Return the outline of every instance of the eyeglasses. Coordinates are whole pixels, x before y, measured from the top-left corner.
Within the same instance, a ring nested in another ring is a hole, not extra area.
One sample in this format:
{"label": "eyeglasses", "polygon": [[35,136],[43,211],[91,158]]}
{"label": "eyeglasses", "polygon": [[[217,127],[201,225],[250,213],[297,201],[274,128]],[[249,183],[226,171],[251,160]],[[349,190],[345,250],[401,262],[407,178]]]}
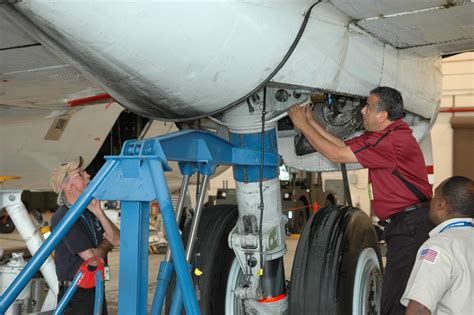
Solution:
{"label": "eyeglasses", "polygon": [[87,171],[85,171],[81,169],[82,170],[80,170],[75,174],[71,176],[68,177],[71,179],[78,176],[84,177],[84,176],[86,172]]}

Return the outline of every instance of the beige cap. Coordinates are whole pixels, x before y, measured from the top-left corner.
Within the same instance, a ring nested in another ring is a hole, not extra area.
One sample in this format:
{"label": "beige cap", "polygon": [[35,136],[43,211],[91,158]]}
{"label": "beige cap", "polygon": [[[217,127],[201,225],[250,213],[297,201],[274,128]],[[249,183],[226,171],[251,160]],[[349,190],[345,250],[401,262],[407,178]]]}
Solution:
{"label": "beige cap", "polygon": [[80,155],[78,158],[70,162],[64,163],[54,169],[51,174],[51,178],[50,182],[52,188],[55,193],[59,193],[64,180],[69,172],[78,168],[82,167],[83,163],[83,159]]}

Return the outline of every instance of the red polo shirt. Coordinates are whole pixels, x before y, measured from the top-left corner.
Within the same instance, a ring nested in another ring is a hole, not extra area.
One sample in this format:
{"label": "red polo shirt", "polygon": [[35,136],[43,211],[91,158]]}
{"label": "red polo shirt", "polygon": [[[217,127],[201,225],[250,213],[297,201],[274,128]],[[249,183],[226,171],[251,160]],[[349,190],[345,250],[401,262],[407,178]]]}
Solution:
{"label": "red polo shirt", "polygon": [[362,166],[369,169],[369,181],[372,187],[372,206],[377,216],[382,220],[386,219],[401,211],[405,208],[423,201],[408,186],[413,186],[430,201],[432,194],[432,188],[428,181],[424,159],[421,150],[408,125],[401,119],[394,122],[382,131],[372,132],[367,132],[358,137],[345,141],[346,145],[350,147]]}

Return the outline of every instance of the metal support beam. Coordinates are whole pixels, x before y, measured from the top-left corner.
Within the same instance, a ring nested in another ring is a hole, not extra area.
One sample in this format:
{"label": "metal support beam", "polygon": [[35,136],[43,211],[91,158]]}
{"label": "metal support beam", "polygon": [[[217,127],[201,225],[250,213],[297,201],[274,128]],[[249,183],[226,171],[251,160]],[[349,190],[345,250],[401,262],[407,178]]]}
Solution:
{"label": "metal support beam", "polygon": [[[171,252],[169,247],[166,253],[165,259],[161,262],[159,271],[157,275],[157,284],[152,304],[151,314],[156,315],[161,314],[161,312],[166,295],[166,291],[173,271],[173,266],[171,260]],[[176,220],[178,227],[182,216],[184,206],[184,202],[188,189],[190,177],[189,175],[184,175],[182,181],[180,193],[178,200],[176,212]]]}
{"label": "metal support beam", "polygon": [[170,196],[163,173],[162,165],[155,160],[150,160],[150,171],[151,171],[157,198],[159,203],[167,235],[168,235],[168,241],[171,248],[171,253],[177,275],[178,285],[182,293],[185,307],[187,314],[200,314],[199,305],[198,305],[192,281],[186,261],[184,253],[184,248],[174,214]]}
{"label": "metal support beam", "polygon": [[[194,248],[194,246],[196,241],[196,237],[198,230],[203,208],[205,197],[209,182],[210,176],[205,174],[202,183],[201,188],[198,195],[199,196],[191,226],[187,244],[186,249],[186,261],[190,264]],[[173,299],[170,311],[170,314],[181,314],[182,304],[182,296],[179,287],[175,287],[175,290],[173,295]],[[190,269],[192,271],[192,266],[188,265],[191,267]]]}
{"label": "metal support beam", "polygon": [[120,315],[137,314],[146,314],[147,306],[148,276],[148,247],[149,225],[149,202],[139,202],[123,201],[121,211],[120,262],[119,287],[119,302],[118,307]]}

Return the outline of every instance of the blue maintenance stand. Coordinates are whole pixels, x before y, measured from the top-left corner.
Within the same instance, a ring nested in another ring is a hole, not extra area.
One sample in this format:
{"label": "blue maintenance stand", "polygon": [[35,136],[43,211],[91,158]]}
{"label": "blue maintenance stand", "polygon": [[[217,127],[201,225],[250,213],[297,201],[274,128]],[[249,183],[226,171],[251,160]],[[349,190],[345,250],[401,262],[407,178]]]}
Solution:
{"label": "blue maintenance stand", "polygon": [[161,314],[167,288],[173,269],[176,271],[178,298],[173,297],[173,305],[178,305],[171,314],[180,314],[183,303],[187,314],[200,314],[200,311],[179,231],[164,173],[171,170],[168,161],[177,161],[186,183],[191,175],[198,173],[208,176],[213,175],[218,165],[234,165],[243,178],[263,165],[263,177],[271,177],[280,164],[280,157],[276,151],[276,130],[264,132],[264,151],[261,150],[260,133],[234,137],[233,144],[209,132],[201,131],[181,131],[163,136],[140,141],[136,140],[128,141],[124,144],[120,155],[106,157],[107,161],[63,219],[13,282],[0,298],[0,314],[4,313],[31,279],[64,236],[79,218],[91,200],[121,200],[121,223],[119,290],[119,315],[147,314],[149,212],[149,202],[158,199],[166,231],[172,260],[164,261],[161,266],[153,304],[152,314]]}

